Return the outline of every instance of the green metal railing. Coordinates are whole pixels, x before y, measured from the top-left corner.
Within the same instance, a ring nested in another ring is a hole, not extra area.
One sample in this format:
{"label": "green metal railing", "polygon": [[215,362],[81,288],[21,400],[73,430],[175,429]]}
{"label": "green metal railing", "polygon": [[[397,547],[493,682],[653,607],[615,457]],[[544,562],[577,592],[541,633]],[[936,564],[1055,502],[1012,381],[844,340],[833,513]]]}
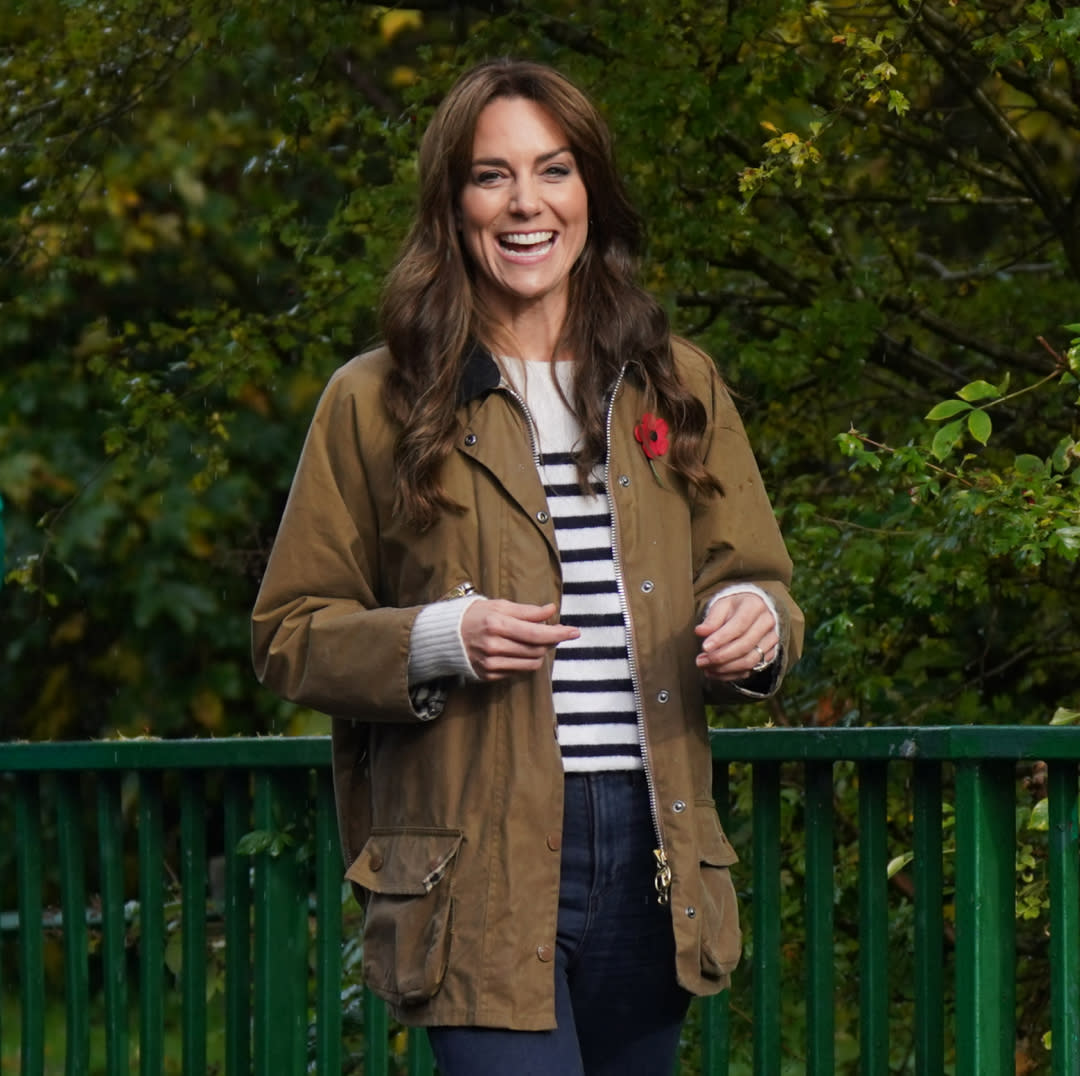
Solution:
{"label": "green metal railing", "polygon": [[[425,1036],[393,1028],[375,998],[343,989],[343,972],[358,925],[343,896],[326,738],[0,744],[0,848],[14,849],[14,868],[0,883],[0,967],[0,1069],[24,1074],[161,1073],[298,1076],[302,1073],[430,1076],[434,1069]],[[1015,815],[1017,762],[1046,762],[1049,820],[1049,983],[1053,1076],[1080,1076],[1080,888],[1078,884],[1077,771],[1080,729],[962,728],[726,731],[713,733],[717,803],[726,814],[745,775],[752,782],[751,807],[724,821],[749,833],[738,877],[747,921],[748,959],[737,973],[736,1003],[725,995],[699,1006],[693,1073],[720,1076],[730,1071],[883,1074],[890,1071],[890,1012],[899,987],[890,972],[889,842],[901,831],[912,852],[914,943],[907,993],[915,1009],[910,1072],[1000,1076],[1015,1072]],[[855,893],[859,929],[858,1060],[838,1062],[835,970],[838,829],[857,834]],[[794,857],[804,880],[801,964],[805,1039],[795,1059],[784,1055],[793,973],[780,919],[781,885]],[[732,1058],[732,1020],[752,1020],[752,1058]],[[835,808],[837,777],[857,785],[857,817],[842,818]],[[362,1047],[347,1046],[354,1022],[362,1026]],[[898,787],[909,796],[899,820],[894,811]],[[944,974],[947,934],[955,971]],[[748,992],[750,1014],[741,1009],[741,991]]]}

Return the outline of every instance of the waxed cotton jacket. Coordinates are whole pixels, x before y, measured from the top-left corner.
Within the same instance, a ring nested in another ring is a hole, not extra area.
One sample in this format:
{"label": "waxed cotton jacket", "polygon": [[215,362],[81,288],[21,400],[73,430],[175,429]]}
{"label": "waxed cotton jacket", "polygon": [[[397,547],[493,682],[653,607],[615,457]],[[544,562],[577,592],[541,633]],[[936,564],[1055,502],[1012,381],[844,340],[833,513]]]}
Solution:
{"label": "waxed cotton jacket", "polygon": [[[475,351],[462,378],[457,442],[441,474],[447,494],[463,507],[420,535],[394,511],[393,450],[397,429],[384,409],[382,387],[392,359],[382,348],[354,359],[332,376],[313,419],[255,607],[252,643],[257,676],[281,696],[332,715],[335,789],[347,874],[366,898],[364,957],[366,984],[390,1002],[397,1018],[409,1024],[491,1026],[529,1030],[554,1028],[554,968],[564,781],[549,668],[514,679],[452,686],[441,716],[422,721],[410,696],[407,674],[411,627],[419,609],[469,584],[488,597],[535,604],[561,601],[560,561],[525,417],[487,353]],[[612,504],[616,573],[631,622],[631,662],[658,846],[670,867],[670,902],[679,983],[696,995],[723,990],[741,951],[738,917],[729,867],[737,858],[719,823],[711,792],[711,764],[695,628],[709,597],[730,583],[753,583],[770,593],[780,613],[783,658],[761,688],[773,691],[801,645],[801,615],[788,594],[791,567],[743,427],[710,359],[684,341],[673,341],[680,376],[709,412],[704,463],[723,484],[724,496],[698,497],[659,459],[654,473],[633,431],[647,408],[643,391],[628,375],[620,378],[610,405],[606,484]]]}

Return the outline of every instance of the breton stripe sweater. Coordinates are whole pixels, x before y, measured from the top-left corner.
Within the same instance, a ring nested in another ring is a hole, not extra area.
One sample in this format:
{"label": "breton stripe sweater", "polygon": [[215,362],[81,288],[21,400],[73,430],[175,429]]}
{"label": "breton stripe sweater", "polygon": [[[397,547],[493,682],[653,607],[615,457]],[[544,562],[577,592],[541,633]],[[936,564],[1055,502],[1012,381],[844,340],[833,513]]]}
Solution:
{"label": "breton stripe sweater", "polygon": [[[565,772],[592,772],[642,769],[637,716],[628,653],[627,628],[615,576],[611,507],[601,468],[594,473],[588,490],[581,489],[572,453],[580,437],[580,425],[557,390],[548,364],[503,360],[507,376],[527,406],[539,452],[538,467],[554,526],[564,580],[560,622],[579,628],[580,636],[557,647],[552,670],[552,693]],[[565,394],[569,395],[573,363],[560,361],[553,366]]]}

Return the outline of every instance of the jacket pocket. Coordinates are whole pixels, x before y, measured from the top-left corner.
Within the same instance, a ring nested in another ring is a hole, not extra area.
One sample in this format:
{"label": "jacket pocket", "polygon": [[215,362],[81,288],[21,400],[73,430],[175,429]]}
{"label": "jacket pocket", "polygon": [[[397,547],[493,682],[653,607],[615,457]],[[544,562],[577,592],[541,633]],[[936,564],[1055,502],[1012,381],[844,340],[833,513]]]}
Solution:
{"label": "jacket pocket", "polygon": [[370,892],[364,923],[364,978],[368,986],[376,993],[395,1004],[410,1005],[430,1000],[441,986],[448,964],[452,930],[452,870],[463,838],[460,830],[404,828],[400,829],[374,829],[357,858],[345,873],[347,878]]}
{"label": "jacket pocket", "polygon": [[739,859],[722,829],[712,801],[697,804],[696,809],[701,882],[701,972],[707,978],[717,980],[726,978],[738,963],[741,952],[741,932],[736,894],[729,867]]}

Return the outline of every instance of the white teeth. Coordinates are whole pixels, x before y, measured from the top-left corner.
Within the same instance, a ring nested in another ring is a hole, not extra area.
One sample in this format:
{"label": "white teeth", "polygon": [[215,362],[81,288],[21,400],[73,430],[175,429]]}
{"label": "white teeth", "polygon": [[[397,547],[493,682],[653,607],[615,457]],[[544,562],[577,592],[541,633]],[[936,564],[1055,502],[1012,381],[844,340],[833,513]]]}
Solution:
{"label": "white teeth", "polygon": [[525,245],[539,245],[550,241],[554,235],[554,231],[542,231],[544,232],[524,233],[511,233],[500,236],[500,240],[505,243],[509,243],[520,246]]}

